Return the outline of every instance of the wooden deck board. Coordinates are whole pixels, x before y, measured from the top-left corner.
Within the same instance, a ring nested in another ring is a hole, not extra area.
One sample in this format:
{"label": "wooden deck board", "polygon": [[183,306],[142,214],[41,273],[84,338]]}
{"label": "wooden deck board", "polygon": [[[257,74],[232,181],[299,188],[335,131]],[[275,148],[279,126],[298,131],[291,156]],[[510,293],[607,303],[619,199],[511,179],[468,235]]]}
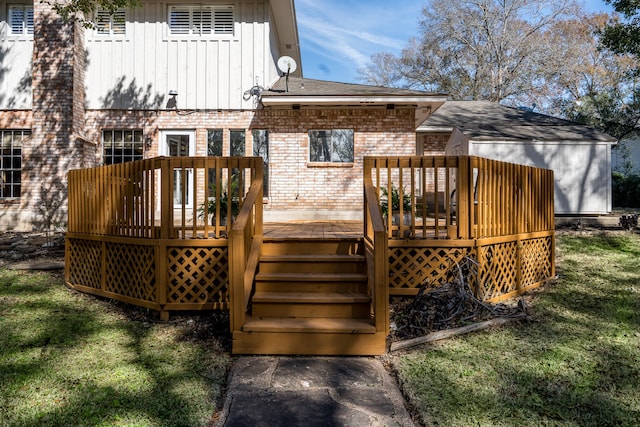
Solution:
{"label": "wooden deck board", "polygon": [[346,238],[359,238],[363,237],[363,223],[360,221],[354,221],[339,220],[335,221],[302,221],[280,222],[264,223],[264,238],[270,238],[309,239]]}

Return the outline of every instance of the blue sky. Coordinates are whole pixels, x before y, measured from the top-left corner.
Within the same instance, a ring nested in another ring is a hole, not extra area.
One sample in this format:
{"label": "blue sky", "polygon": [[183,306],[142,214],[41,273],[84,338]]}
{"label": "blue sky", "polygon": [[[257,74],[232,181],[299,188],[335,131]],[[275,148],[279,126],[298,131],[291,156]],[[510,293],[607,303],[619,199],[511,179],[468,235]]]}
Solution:
{"label": "blue sky", "polygon": [[[418,34],[418,22],[425,0],[295,0],[302,57],[303,73],[306,78],[343,82],[359,83],[357,70],[363,67],[374,53],[385,52],[399,53],[410,37]],[[584,4],[589,12],[612,10],[603,0],[586,0]]]}

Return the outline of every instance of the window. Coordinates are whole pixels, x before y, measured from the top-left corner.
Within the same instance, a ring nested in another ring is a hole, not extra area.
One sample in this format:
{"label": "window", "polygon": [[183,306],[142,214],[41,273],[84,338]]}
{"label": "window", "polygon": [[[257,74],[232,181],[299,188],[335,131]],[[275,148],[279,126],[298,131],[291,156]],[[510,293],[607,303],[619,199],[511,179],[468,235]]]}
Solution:
{"label": "window", "polygon": [[31,136],[31,130],[0,130],[0,199],[6,199],[19,198],[21,194],[21,155],[22,143]]}
{"label": "window", "polygon": [[170,35],[234,35],[234,29],[233,6],[227,6],[179,5],[181,6],[169,6],[169,31]]}
{"label": "window", "polygon": [[246,151],[245,142],[245,130],[230,130],[230,156],[245,156]]}
{"label": "window", "polygon": [[[214,129],[208,130],[207,145],[207,156],[223,156],[223,133],[222,129]],[[209,177],[208,180],[209,184],[215,186],[216,180],[215,169],[209,169],[208,172]],[[213,187],[211,191],[213,194]]]}
{"label": "window", "polygon": [[351,163],[354,161],[354,134],[353,130],[345,129],[336,129],[332,130],[309,130],[310,154],[310,162]]}
{"label": "window", "polygon": [[222,129],[214,129],[212,130],[208,130],[207,149],[207,156],[223,156],[223,133]]}
{"label": "window", "polygon": [[106,36],[115,35],[125,35],[125,11],[122,9],[117,10],[112,14],[106,10],[100,9],[96,12],[95,21],[95,31],[97,35],[102,35]]}
{"label": "window", "polygon": [[269,194],[269,135],[268,130],[256,130],[258,129],[252,131],[253,141],[253,156],[262,157],[264,164],[263,187],[263,196],[268,198]]}
{"label": "window", "polygon": [[33,6],[24,4],[14,4],[8,6],[8,19],[10,34],[13,35],[33,35],[34,30],[33,11]]}
{"label": "window", "polygon": [[143,135],[142,130],[103,130],[102,136],[103,148],[103,163],[107,165],[128,162],[143,159],[144,149]]}

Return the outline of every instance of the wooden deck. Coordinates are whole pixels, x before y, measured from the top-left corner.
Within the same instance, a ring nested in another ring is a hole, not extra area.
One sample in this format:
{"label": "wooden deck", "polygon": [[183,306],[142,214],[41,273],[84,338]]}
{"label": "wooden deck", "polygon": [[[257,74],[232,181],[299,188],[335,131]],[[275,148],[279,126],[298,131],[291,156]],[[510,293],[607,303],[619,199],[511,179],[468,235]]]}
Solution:
{"label": "wooden deck", "polygon": [[265,239],[321,239],[344,238],[359,238],[363,237],[363,221],[327,220],[322,221],[301,221],[279,222],[264,223],[263,235]]}
{"label": "wooden deck", "polygon": [[[234,354],[303,354],[366,355],[383,353],[389,328],[389,297],[415,295],[426,281],[436,285],[447,279],[464,257],[474,259],[475,267],[468,280],[480,301],[496,301],[522,293],[555,276],[555,244],[552,171],[467,156],[453,157],[365,157],[363,221],[300,221],[263,223],[263,159],[259,157],[158,158],[69,172],[69,228],[66,241],[65,282],[74,289],[157,310],[165,320],[171,311],[229,309]],[[187,182],[187,176],[193,176],[192,191],[176,183]],[[175,197],[191,202],[174,206]],[[211,188],[210,182],[225,183]],[[215,209],[207,207],[216,200]]]}

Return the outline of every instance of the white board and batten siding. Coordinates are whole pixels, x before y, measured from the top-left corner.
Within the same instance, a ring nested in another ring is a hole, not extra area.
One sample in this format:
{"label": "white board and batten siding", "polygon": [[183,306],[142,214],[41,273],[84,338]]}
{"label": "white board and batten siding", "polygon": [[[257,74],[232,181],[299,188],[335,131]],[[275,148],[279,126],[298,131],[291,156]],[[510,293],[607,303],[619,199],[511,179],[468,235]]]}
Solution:
{"label": "white board and batten siding", "polygon": [[497,160],[546,168],[554,170],[555,188],[555,214],[560,215],[598,215],[610,213],[612,208],[611,179],[611,143],[601,142],[561,142],[529,142],[471,141],[468,148],[469,154]]}
{"label": "white board and batten siding", "polygon": [[[20,6],[20,3],[0,2],[0,109],[31,109],[32,105],[31,76],[31,63],[33,52],[33,42],[32,25],[29,30],[25,28],[11,28],[9,24],[9,6]],[[15,30],[20,30],[20,34]]]}
{"label": "white board and batten siding", "polygon": [[[170,98],[169,91],[174,90],[178,92],[177,107],[181,109],[253,109],[253,99],[243,100],[243,94],[257,83],[264,88],[270,85],[279,77],[275,65],[279,52],[269,1],[246,1],[238,0],[234,2],[215,2],[200,3],[184,1],[162,2],[142,2],[139,7],[126,11],[125,34],[98,35],[96,30],[89,30],[86,39],[88,62],[86,77],[86,91],[88,109],[165,109]],[[169,7],[174,6],[201,5],[212,6],[229,6],[233,8],[233,34],[171,35],[169,29]]]}

